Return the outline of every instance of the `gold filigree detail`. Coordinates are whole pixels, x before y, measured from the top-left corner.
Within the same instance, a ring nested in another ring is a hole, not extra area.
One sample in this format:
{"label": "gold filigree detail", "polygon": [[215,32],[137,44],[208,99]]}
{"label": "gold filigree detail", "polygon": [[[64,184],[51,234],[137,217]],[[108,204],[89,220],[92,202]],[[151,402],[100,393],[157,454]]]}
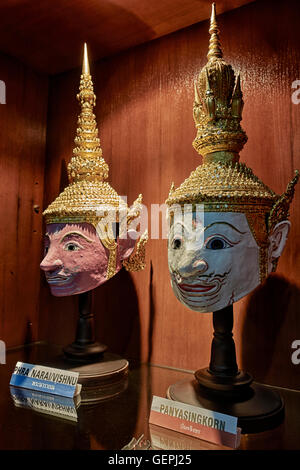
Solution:
{"label": "gold filigree detail", "polygon": [[140,194],[136,200],[135,200],[127,214],[127,226],[129,227],[132,221],[139,217],[141,213],[142,209],[142,194]]}
{"label": "gold filigree detail", "polygon": [[144,269],[146,265],[145,262],[145,246],[148,240],[148,231],[146,230],[142,235],[139,240],[135,251],[129,258],[123,261],[123,265],[127,271],[139,271]]}
{"label": "gold filigree detail", "polygon": [[114,234],[112,230],[112,223],[108,220],[104,222],[99,221],[96,227],[96,230],[99,237],[104,246],[108,249],[110,254],[109,257],[106,277],[109,279],[114,276],[116,272],[117,254],[117,243],[115,240]]}
{"label": "gold filigree detail", "polygon": [[186,180],[176,189],[172,191],[167,200],[166,203],[170,205],[174,204],[197,203],[207,203],[207,209],[212,208],[220,209],[222,205],[227,212],[229,208],[243,203],[244,207],[252,206],[248,210],[259,211],[262,207],[271,209],[277,197],[275,193],[266,186],[245,164],[237,162],[233,163],[211,162],[213,163],[205,163],[196,168]]}
{"label": "gold filigree detail", "polygon": [[216,19],[215,4],[213,4],[209,31],[210,35],[209,49],[207,54],[208,62],[201,71],[195,84],[195,97],[193,111],[194,120],[197,130],[197,135],[193,143],[193,145],[197,152],[204,157],[213,152],[215,161],[219,158],[217,152],[232,152],[232,157],[234,160],[248,139],[240,124],[242,118],[243,100],[240,84],[240,76],[235,77],[232,67],[223,60],[223,55],[219,39],[219,30]]}
{"label": "gold filigree detail", "polygon": [[294,178],[288,184],[286,192],[281,195],[273,206],[268,219],[268,231],[271,232],[277,223],[287,219],[289,215],[289,208],[291,203],[294,196],[295,189],[295,185],[297,184],[299,177],[299,171],[296,169]]}
{"label": "gold filigree detail", "polygon": [[78,126],[76,131],[75,146],[71,160],[68,166],[69,185],[65,189],[43,213],[47,224],[51,223],[55,223],[59,220],[65,223],[76,221],[84,221],[92,222],[95,227],[99,219],[97,212],[100,206],[112,206],[116,208],[120,207],[124,208],[124,203],[115,190],[105,181],[108,177],[109,169],[108,165],[103,158],[101,149],[96,120],[93,110],[96,103],[96,95],[94,94],[92,78],[91,78],[86,45],[85,43],[84,52],[84,58],[80,82],[79,91],[77,98],[80,104],[80,112],[78,120]]}

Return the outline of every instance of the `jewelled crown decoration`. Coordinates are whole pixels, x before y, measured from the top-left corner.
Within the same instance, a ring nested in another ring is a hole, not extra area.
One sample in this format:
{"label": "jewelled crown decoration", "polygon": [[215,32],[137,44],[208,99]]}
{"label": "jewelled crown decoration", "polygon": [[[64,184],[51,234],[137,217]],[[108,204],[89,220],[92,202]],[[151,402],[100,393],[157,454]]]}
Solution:
{"label": "jewelled crown decoration", "polygon": [[[198,80],[195,84],[195,95],[194,118],[197,130],[197,136],[193,143],[194,148],[209,161],[214,157],[209,154],[219,151],[223,151],[222,160],[238,160],[238,154],[248,139],[240,124],[242,118],[243,102],[239,74],[236,78],[231,66],[224,61],[219,39],[219,31],[216,20],[215,9],[215,5],[213,3],[210,27],[209,31],[210,35],[209,50],[207,55],[208,61],[207,65],[202,69],[199,75]],[[225,153],[230,151],[233,155]]]}
{"label": "jewelled crown decoration", "polygon": [[93,90],[93,85],[89,66],[86,43],[84,46],[84,57],[78,97],[81,109],[78,119],[78,126],[76,131],[75,146],[72,157],[68,167],[69,184],[64,190],[49,206],[43,213],[47,224],[54,223],[64,223],[87,222],[96,226],[99,219],[97,215],[100,205],[114,206],[115,207],[124,206],[124,202],[106,180],[108,178],[109,168],[102,156],[102,151],[98,134],[96,119],[93,109],[96,103],[96,97]]}
{"label": "jewelled crown decoration", "polygon": [[268,244],[268,237],[277,223],[287,219],[289,215],[289,207],[293,198],[295,186],[299,176],[297,170],[294,177],[288,185],[286,192],[281,195],[276,194],[254,175],[251,169],[239,161],[239,153],[247,141],[246,132],[241,128],[242,113],[244,104],[239,75],[236,76],[231,66],[224,61],[219,38],[219,30],[216,19],[215,3],[213,4],[209,31],[210,35],[209,48],[207,56],[208,61],[201,71],[195,83],[195,96],[193,114],[197,132],[193,145],[197,152],[203,156],[203,162],[176,190],[172,184],[166,203],[171,206],[175,204],[197,204],[203,203],[205,211],[224,212],[241,212],[245,214],[254,237],[260,248],[260,255],[261,281],[267,276],[267,265],[266,261]]}
{"label": "jewelled crown decoration", "polygon": [[[90,70],[86,43],[84,45],[84,56],[79,89],[77,96],[81,109],[78,119],[78,126],[76,131],[75,146],[71,160],[68,166],[68,172],[69,184],[64,190],[49,206],[43,213],[45,217],[46,224],[63,223],[90,223],[95,227],[105,247],[110,250],[110,254],[107,278],[112,277],[115,273],[116,255],[117,245],[113,232],[113,222],[120,222],[121,214],[125,214],[127,225],[140,215],[142,199],[141,193],[130,210],[124,201],[107,181],[109,168],[102,155],[95,114],[93,112],[96,101]],[[147,233],[144,233],[138,243],[135,254],[123,262],[126,269],[135,271],[144,268],[145,246],[147,239]],[[111,219],[109,213],[113,213],[111,222],[106,221]]]}

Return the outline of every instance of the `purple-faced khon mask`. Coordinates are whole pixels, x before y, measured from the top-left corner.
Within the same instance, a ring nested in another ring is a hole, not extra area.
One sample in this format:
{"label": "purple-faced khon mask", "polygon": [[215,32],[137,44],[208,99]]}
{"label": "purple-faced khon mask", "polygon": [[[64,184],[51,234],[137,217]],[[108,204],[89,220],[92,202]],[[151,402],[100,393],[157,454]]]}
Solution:
{"label": "purple-faced khon mask", "polygon": [[83,293],[99,286],[116,274],[123,266],[130,271],[135,271],[145,268],[145,244],[147,240],[147,231],[140,237],[132,226],[136,224],[142,208],[142,196],[140,195],[130,209],[107,181],[109,168],[103,157],[93,108],[96,100],[90,73],[86,46],[85,44],[84,60],[78,97],[81,106],[73,153],[68,169],[69,184],[65,189],[44,212],[46,223],[45,246],[45,255],[40,267],[44,272],[52,294],[56,296],[66,296]]}

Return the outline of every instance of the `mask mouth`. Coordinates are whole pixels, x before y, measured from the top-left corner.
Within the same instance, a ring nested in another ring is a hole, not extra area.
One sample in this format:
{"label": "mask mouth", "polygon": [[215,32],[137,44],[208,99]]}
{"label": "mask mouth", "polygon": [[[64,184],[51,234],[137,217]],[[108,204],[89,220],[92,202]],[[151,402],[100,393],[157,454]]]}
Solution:
{"label": "mask mouth", "polygon": [[55,274],[45,274],[46,279],[49,284],[52,285],[57,286],[61,286],[67,284],[71,281],[74,276],[74,274],[65,275],[61,274]]}
{"label": "mask mouth", "polygon": [[195,283],[189,283],[185,282],[180,284],[176,283],[177,288],[180,296],[184,301],[189,302],[194,302],[201,297],[210,297],[215,295],[221,290],[222,285],[217,279],[213,282],[205,282],[203,281]]}
{"label": "mask mouth", "polygon": [[189,293],[192,295],[196,295],[197,293],[201,294],[202,293],[204,294],[209,292],[218,286],[218,283],[214,282],[212,283],[202,282],[200,283],[178,283],[178,287],[180,291],[185,293]]}
{"label": "mask mouth", "polygon": [[221,275],[212,273],[210,275],[202,276],[192,276],[188,279],[183,279],[178,273],[174,272],[172,274],[172,280],[181,299],[186,303],[192,303],[199,302],[202,297],[214,297],[218,294],[222,287],[225,283],[227,277],[231,270]]}

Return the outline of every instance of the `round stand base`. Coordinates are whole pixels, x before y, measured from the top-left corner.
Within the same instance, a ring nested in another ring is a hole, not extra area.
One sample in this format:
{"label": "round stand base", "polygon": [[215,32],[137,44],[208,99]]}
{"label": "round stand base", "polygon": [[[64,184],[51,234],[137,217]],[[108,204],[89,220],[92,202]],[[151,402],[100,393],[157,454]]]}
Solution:
{"label": "round stand base", "polygon": [[93,404],[113,397],[119,394],[127,388],[128,368],[129,364],[127,360],[120,357],[118,355],[106,352],[102,354],[101,358],[97,362],[89,363],[78,363],[77,360],[73,362],[69,358],[67,359],[63,356],[58,357],[45,365],[79,373],[78,383],[82,385],[81,394],[81,404],[86,405]]}
{"label": "round stand base", "polygon": [[238,418],[238,426],[241,427],[243,434],[250,433],[255,433],[274,428],[281,423],[284,417],[284,405],[280,395],[269,387],[256,383],[252,383],[243,393],[229,392],[215,391],[203,387],[194,379],[189,381],[181,381],[170,386],[167,392],[167,397],[172,400],[230,415]]}
{"label": "round stand base", "polygon": [[73,343],[63,348],[63,351],[66,358],[78,362],[89,362],[94,361],[101,358],[103,354],[107,349],[106,345],[96,342],[87,343],[82,345],[74,341]]}
{"label": "round stand base", "polygon": [[222,391],[235,391],[240,392],[251,384],[253,380],[252,376],[246,372],[240,371],[234,376],[229,376],[227,377],[223,375],[221,376],[211,373],[209,369],[205,368],[196,371],[194,375],[200,385],[206,388]]}

